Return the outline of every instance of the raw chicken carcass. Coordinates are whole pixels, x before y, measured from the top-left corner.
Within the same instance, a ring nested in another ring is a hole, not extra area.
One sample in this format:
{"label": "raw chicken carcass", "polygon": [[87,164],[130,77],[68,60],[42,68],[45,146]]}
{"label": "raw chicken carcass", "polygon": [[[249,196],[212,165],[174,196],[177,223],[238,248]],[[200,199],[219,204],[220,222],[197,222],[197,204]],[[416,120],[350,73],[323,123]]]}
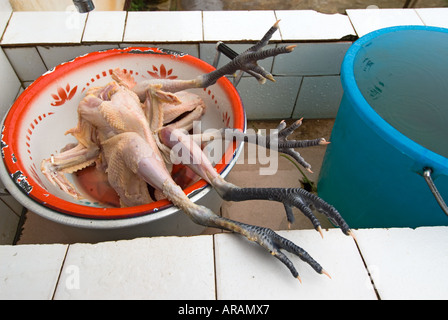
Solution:
{"label": "raw chicken carcass", "polygon": [[[169,164],[179,155],[173,154],[172,149],[180,144],[188,159],[184,164],[217,190],[218,194],[226,201],[240,201],[260,199],[283,202],[289,223],[294,221],[292,206],[300,209],[311,221],[320,233],[320,224],[312,212],[311,207],[323,213],[347,235],[353,235],[351,230],[335,208],[316,196],[300,188],[242,188],[225,181],[215,170],[193,137],[186,133],[192,126],[193,121],[201,119],[206,107],[201,98],[185,90],[192,88],[207,87],[216,82],[221,76],[243,70],[254,76],[262,83],[265,79],[274,80],[272,76],[257,64],[257,60],[276,55],[291,52],[295,46],[281,46],[267,50],[262,50],[278,27],[277,22],[259,43],[238,56],[222,68],[191,80],[152,80],[136,83],[130,75],[118,70],[114,70],[113,81],[103,87],[91,88],[78,106],[78,125],[69,131],[78,141],[78,145],[68,147],[58,155],[54,155],[42,162],[42,171],[48,179],[76,198],[81,196],[65,177],[64,173],[72,173],[94,164],[98,170],[104,171],[111,186],[118,193],[121,206],[135,206],[153,201],[147,189],[148,184],[155,189],[159,197],[164,196],[183,211],[197,224],[224,229],[238,233],[259,244],[286,265],[294,276],[300,279],[297,271],[292,263],[281,250],[286,250],[300,257],[319,273],[327,274],[323,268],[305,251],[290,241],[280,236],[270,229],[241,223],[217,215],[207,208],[193,203],[170,175]],[[278,151],[289,154],[307,169],[311,168],[294,148],[322,145],[328,143],[323,139],[302,141],[288,140],[288,136],[301,125],[300,120],[288,127],[283,120],[278,127],[278,137],[251,135],[234,130],[231,135],[233,139],[258,143],[268,148],[275,142]],[[217,131],[223,138],[227,137],[223,128]]]}

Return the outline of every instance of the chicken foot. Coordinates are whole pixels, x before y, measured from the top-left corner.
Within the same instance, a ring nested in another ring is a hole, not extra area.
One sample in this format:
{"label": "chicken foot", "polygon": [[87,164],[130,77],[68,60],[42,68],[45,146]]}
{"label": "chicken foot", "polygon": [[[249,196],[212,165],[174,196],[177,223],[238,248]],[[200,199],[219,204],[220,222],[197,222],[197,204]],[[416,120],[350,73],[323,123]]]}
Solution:
{"label": "chicken foot", "polygon": [[[293,222],[294,218],[291,207],[295,207],[302,211],[311,221],[318,232],[322,235],[320,224],[309,207],[313,206],[340,227],[343,233],[347,235],[353,235],[349,227],[335,208],[316,196],[300,188],[240,188],[226,181],[218,174],[193,137],[185,134],[182,130],[166,127],[161,130],[160,135],[161,142],[170,148],[187,152],[188,156],[180,155],[176,152],[171,154],[171,158],[175,161],[179,157],[190,160],[183,163],[214,187],[220,196],[226,201],[269,200],[283,203],[287,214],[288,221]],[[304,250],[278,235],[272,229],[244,224],[221,217],[216,217],[208,213],[199,219],[196,212],[188,213],[196,222],[209,227],[217,227],[242,234],[252,241],[256,242],[269,251],[289,268],[294,277],[298,277],[298,274],[292,263],[280,250],[283,249],[295,254],[310,265],[319,273],[326,273],[319,264],[312,259]]]}
{"label": "chicken foot", "polygon": [[[222,179],[215,177],[215,182],[210,181],[223,199],[227,201],[266,200],[283,202],[288,221],[291,225],[295,219],[292,211],[292,207],[298,208],[311,222],[316,230],[322,235],[320,223],[310,208],[314,208],[318,211],[326,216],[335,225],[340,227],[344,234],[348,235],[352,235],[351,231],[336,209],[315,195],[301,188],[241,188],[229,183]],[[222,129],[203,134],[191,135],[191,139],[197,144],[221,137],[226,140],[242,141],[257,144],[257,145],[290,155],[301,165],[306,169],[311,172],[311,167],[294,148],[303,148],[330,144],[323,138],[319,138],[311,140],[288,140],[287,137],[293,133],[302,123],[302,119],[296,121],[291,125],[287,127],[285,121],[281,121],[277,128],[278,132],[268,136],[264,136],[257,133],[244,133],[239,130],[231,129]]]}

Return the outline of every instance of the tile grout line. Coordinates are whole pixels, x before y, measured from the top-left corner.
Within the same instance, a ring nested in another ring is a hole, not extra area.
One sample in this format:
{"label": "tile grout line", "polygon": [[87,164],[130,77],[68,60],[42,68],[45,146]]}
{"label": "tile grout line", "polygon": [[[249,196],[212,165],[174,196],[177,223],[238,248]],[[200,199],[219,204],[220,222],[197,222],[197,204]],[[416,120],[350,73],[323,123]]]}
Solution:
{"label": "tile grout line", "polygon": [[[11,210],[13,214],[19,218],[21,217],[22,213],[23,212],[19,213],[16,213],[13,209],[8,203],[3,200],[4,196],[2,196],[1,198],[0,196],[0,201],[10,210]],[[19,90],[20,92],[20,87]]]}
{"label": "tile grout line", "polygon": [[[45,62],[45,61],[40,51],[39,50],[37,44],[35,47],[34,45],[35,51],[36,49],[37,54],[41,60],[42,62],[42,63],[47,71],[51,70],[50,69]],[[29,81],[28,79],[27,81]]]}
{"label": "tile grout line", "polygon": [[202,35],[202,43],[204,43],[205,39],[205,32],[204,17],[204,11],[201,11],[201,25],[202,29],[201,27]]}
{"label": "tile grout line", "polygon": [[355,32],[355,36],[359,39],[360,38],[356,29],[354,23],[351,18],[347,11],[348,10],[345,10],[345,14],[347,15],[348,20],[352,27],[354,32]]}
{"label": "tile grout line", "polygon": [[213,300],[218,300],[218,296],[217,279],[217,270],[216,265],[217,267],[216,258],[215,241],[215,236],[213,233],[212,237],[213,241],[213,257],[214,275],[214,279],[215,291],[214,289],[215,295],[215,299]]}
{"label": "tile grout line", "polygon": [[424,25],[426,26],[427,25],[426,23],[420,15],[418,11],[414,8],[415,9],[413,9],[416,14],[420,20],[423,24]]}
{"label": "tile grout line", "polygon": [[4,34],[5,34],[7,29],[9,25],[11,20],[14,13],[14,11],[11,11],[10,16],[9,16],[4,28],[0,34],[0,44],[3,39]]}
{"label": "tile grout line", "polygon": [[126,11],[126,13],[123,29],[121,40],[118,44],[119,48],[121,48],[121,46],[124,42],[125,44],[125,38],[127,26],[129,15],[129,11]]}
{"label": "tile grout line", "polygon": [[57,280],[55,284],[54,290],[52,295],[51,300],[55,300],[55,297],[57,289],[58,288],[61,277],[62,271],[65,265],[65,263],[68,253],[70,246],[70,244],[67,244],[67,248],[65,253],[64,258],[61,264],[61,266]]}
{"label": "tile grout line", "polygon": [[297,107],[298,109],[298,103],[301,90],[303,85],[304,79],[305,76],[298,76],[301,78],[300,81],[297,91],[297,93],[294,102],[291,112],[290,117],[292,119],[294,118],[294,114]]}
{"label": "tile grout line", "polygon": [[354,241],[360,256],[364,266],[367,272],[370,279],[371,284],[374,290],[376,296],[378,300],[382,300],[378,291],[376,287],[373,279],[366,262],[363,256],[362,252],[356,239],[353,239],[353,242]]}
{"label": "tile grout line", "polygon": [[[279,32],[280,38],[280,42],[285,42],[284,38],[283,37],[281,25],[280,25],[278,30]],[[278,18],[276,10],[272,10],[274,14],[274,16],[276,20],[277,21],[282,20]],[[273,70],[273,66],[272,64],[272,68]]]}
{"label": "tile grout line", "polygon": [[79,45],[83,45],[85,43],[84,40],[85,30],[86,32],[89,16],[90,18],[90,13],[87,13],[87,15],[84,21],[83,31],[82,31],[80,39]]}
{"label": "tile grout line", "polygon": [[[217,271],[217,264],[216,257],[217,259],[216,250],[216,246],[215,235],[219,233],[214,233],[213,235],[212,233],[213,245],[213,254],[214,272],[214,276],[215,294],[215,300],[218,300],[218,281],[217,276],[218,278]],[[222,210],[222,205],[219,209],[219,214],[222,218],[223,215]],[[218,229],[220,230],[219,234],[222,233],[223,233],[223,229]]]}

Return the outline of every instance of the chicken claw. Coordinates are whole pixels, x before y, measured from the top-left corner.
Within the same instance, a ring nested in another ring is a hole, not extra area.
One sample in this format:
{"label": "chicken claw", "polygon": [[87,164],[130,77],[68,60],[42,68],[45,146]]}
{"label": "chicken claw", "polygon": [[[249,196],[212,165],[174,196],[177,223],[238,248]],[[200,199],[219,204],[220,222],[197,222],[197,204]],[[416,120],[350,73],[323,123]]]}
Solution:
{"label": "chicken claw", "polygon": [[222,76],[234,74],[236,71],[241,70],[246,72],[254,77],[262,84],[267,80],[275,81],[274,77],[262,67],[258,65],[257,61],[270,57],[292,52],[296,46],[294,45],[284,46],[280,46],[270,49],[262,50],[268,43],[272,36],[278,29],[279,20],[269,29],[269,30],[259,42],[253,46],[237,56],[224,66],[210,73],[200,76],[199,82],[201,87],[207,87],[214,84]]}

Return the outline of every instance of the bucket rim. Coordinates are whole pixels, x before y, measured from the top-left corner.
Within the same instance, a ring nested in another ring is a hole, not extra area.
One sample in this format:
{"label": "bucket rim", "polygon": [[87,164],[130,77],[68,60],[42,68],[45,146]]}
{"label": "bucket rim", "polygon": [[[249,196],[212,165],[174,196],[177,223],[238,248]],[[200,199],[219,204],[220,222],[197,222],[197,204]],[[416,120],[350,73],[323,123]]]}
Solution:
{"label": "bucket rim", "polygon": [[370,105],[364,97],[359,88],[356,81],[354,71],[354,63],[359,52],[374,39],[386,34],[401,32],[416,31],[440,32],[448,35],[448,29],[439,27],[415,25],[389,27],[373,31],[363,36],[353,43],[346,53],[341,68],[341,81],[345,96],[358,107],[355,109],[364,121],[373,129],[377,132],[383,132],[386,141],[394,146],[404,153],[415,159],[416,163],[422,164],[420,169],[416,169],[417,173],[422,174],[425,167],[430,167],[433,171],[434,178],[441,174],[448,175],[448,159],[441,155],[435,152],[430,150],[409,138],[391,125],[378,114]]}

